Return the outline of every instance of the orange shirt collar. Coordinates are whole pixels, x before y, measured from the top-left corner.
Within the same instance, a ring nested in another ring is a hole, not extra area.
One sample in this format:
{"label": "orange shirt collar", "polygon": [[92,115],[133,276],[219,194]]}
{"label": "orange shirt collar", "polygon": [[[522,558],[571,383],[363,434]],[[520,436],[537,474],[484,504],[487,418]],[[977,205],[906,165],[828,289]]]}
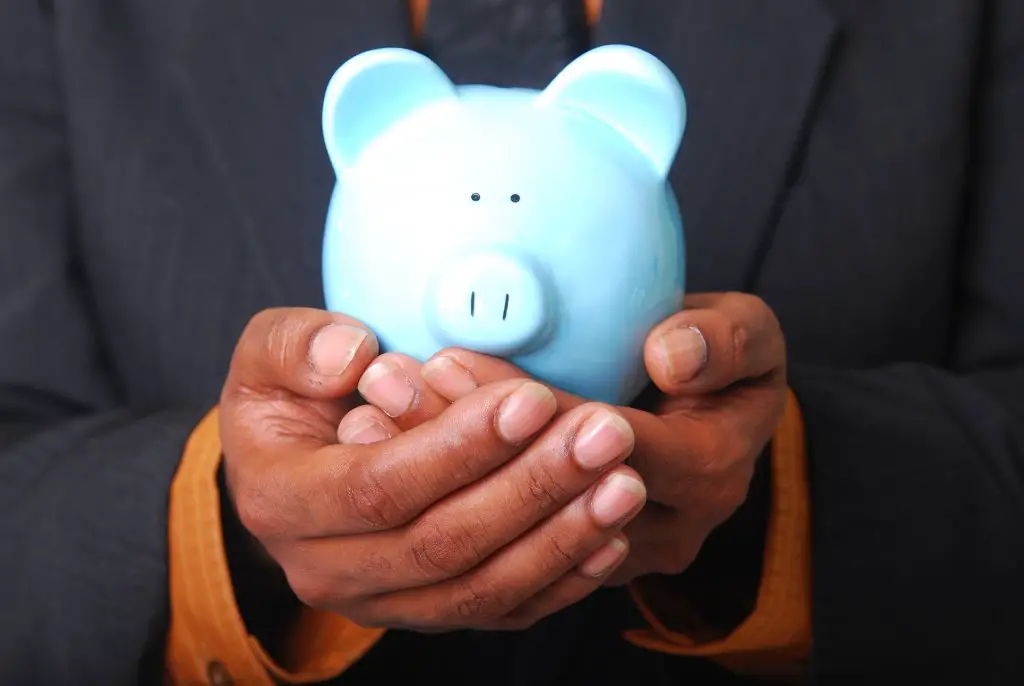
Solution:
{"label": "orange shirt collar", "polygon": [[[409,5],[412,21],[413,36],[419,36],[421,31],[429,8],[430,0],[409,0]],[[582,0],[585,7],[588,22],[591,26],[595,24],[601,16],[603,0]]]}

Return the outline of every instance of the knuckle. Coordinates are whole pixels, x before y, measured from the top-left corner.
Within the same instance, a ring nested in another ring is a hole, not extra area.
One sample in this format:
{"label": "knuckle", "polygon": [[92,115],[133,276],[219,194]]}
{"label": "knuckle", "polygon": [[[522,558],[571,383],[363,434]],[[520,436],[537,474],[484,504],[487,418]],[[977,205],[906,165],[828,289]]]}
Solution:
{"label": "knuckle", "polygon": [[443,578],[448,576],[453,565],[450,559],[450,547],[439,541],[432,538],[428,535],[418,537],[410,548],[409,554],[411,563],[418,573],[428,579]]}
{"label": "knuckle", "polygon": [[414,461],[391,457],[385,448],[382,454],[387,463],[388,482],[397,502],[403,505],[397,514],[404,519],[396,524],[404,523],[417,513],[404,506],[419,502],[428,502],[437,498],[430,487],[430,479],[425,477],[420,471],[421,467]]}
{"label": "knuckle", "polygon": [[283,343],[289,340],[289,334],[293,328],[292,318],[288,316],[288,310],[283,308],[269,308],[257,313],[251,320],[246,330],[246,334],[257,339],[263,351],[277,351],[283,347]]}
{"label": "knuckle", "polygon": [[289,583],[295,596],[306,606],[317,609],[337,608],[341,603],[337,591],[324,575],[310,571],[305,571],[291,576]]}
{"label": "knuckle", "polygon": [[[303,325],[303,320],[295,315],[294,311],[287,308],[269,308],[261,311],[252,316],[239,338],[232,358],[229,378],[238,381],[239,391],[250,390],[264,390],[269,381],[267,375],[273,376],[275,370],[287,369],[290,360],[300,353],[297,347],[305,344],[296,337]],[[256,389],[248,389],[248,385],[255,385]]]}
{"label": "knuckle", "polygon": [[520,502],[524,508],[529,510],[536,514],[541,514],[563,503],[567,502],[571,495],[569,491],[561,482],[558,475],[552,465],[544,461],[536,461],[529,465],[524,481],[520,486],[518,493]]}
{"label": "knuckle", "polygon": [[393,570],[394,566],[390,558],[377,552],[371,552],[355,563],[355,571],[360,576],[369,576],[372,578],[390,574]]}
{"label": "knuckle", "polygon": [[447,456],[452,460],[448,467],[452,478],[460,483],[470,480],[473,480],[473,476],[479,474],[481,470],[481,465],[487,458],[486,451],[470,449],[468,450],[459,450],[451,451]]}
{"label": "knuckle", "polygon": [[496,621],[506,615],[510,609],[500,594],[491,589],[483,589],[471,583],[467,583],[460,586],[452,599],[449,615],[461,624],[468,624],[472,625]]}
{"label": "knuckle", "polygon": [[727,457],[730,443],[734,439],[725,432],[710,430],[698,432],[693,436],[694,448],[694,458],[690,468],[694,475],[700,478],[713,478],[719,476],[724,470],[729,461]]}
{"label": "knuckle", "polygon": [[238,518],[245,529],[257,539],[262,540],[276,537],[281,527],[279,518],[276,511],[265,499],[248,497],[236,500],[235,506]]}
{"label": "knuckle", "polygon": [[729,320],[726,329],[727,337],[726,341],[728,346],[727,355],[728,360],[734,368],[741,368],[746,357],[749,351],[750,333],[743,323],[735,320]]}
{"label": "knuckle", "polygon": [[243,527],[259,540],[273,539],[281,535],[287,527],[287,521],[283,514],[283,507],[280,497],[280,489],[270,475],[266,474],[256,478],[252,477],[240,478],[234,489],[233,499],[237,516]]}
{"label": "knuckle", "polygon": [[285,316],[281,310],[271,321],[269,329],[266,333],[264,355],[267,362],[272,364],[279,369],[285,369],[289,367],[289,362],[293,355],[305,359],[305,354],[299,355],[295,335],[298,328],[297,323],[293,318]]}
{"label": "knuckle", "polygon": [[429,579],[448,578],[468,570],[481,562],[485,556],[481,542],[486,535],[486,527],[478,518],[474,523],[458,522],[445,523],[434,520],[426,520],[414,527],[412,535],[413,542],[410,548],[410,558],[417,571]]}
{"label": "knuckle", "polygon": [[548,535],[546,545],[552,568],[559,568],[574,565],[578,556],[579,541],[573,541],[570,543],[560,540],[558,536],[554,535]]}
{"label": "knuckle", "polygon": [[752,461],[751,457],[757,454],[755,443],[750,436],[741,431],[707,431],[701,433],[695,442],[696,448],[691,469],[694,475],[704,480],[727,480],[734,476],[742,469],[748,469]]}
{"label": "knuckle", "polygon": [[345,504],[350,516],[362,525],[372,530],[383,530],[392,528],[402,522],[402,509],[394,496],[385,486],[377,471],[367,466],[351,468],[343,481],[342,491]]}

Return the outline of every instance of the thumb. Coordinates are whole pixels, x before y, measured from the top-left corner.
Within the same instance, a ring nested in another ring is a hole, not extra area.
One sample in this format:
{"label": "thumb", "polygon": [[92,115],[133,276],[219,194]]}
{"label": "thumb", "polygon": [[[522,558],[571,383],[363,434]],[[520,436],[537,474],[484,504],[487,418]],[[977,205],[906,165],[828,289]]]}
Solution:
{"label": "thumb", "polygon": [[365,325],[349,317],[320,310],[303,308],[266,309],[254,316],[241,335],[233,356],[223,395],[229,396],[240,393],[279,396],[282,391],[307,399],[322,399],[337,398],[354,392],[357,382],[368,364],[378,353],[378,341]]}
{"label": "thumb", "polygon": [[266,310],[254,316],[240,336],[220,398],[220,422],[225,451],[253,452],[254,444],[304,445],[308,448],[333,443],[338,421],[356,402],[354,392],[361,374],[379,351],[377,341],[368,328],[351,318],[314,309],[283,308]]}

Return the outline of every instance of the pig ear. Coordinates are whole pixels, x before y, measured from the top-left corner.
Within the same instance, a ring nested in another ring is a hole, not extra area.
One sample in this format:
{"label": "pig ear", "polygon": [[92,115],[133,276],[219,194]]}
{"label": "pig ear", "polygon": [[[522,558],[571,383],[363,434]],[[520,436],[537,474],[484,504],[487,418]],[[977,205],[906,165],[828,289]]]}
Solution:
{"label": "pig ear", "polygon": [[375,138],[406,115],[426,104],[456,97],[455,87],[438,66],[426,57],[414,51],[400,48],[380,48],[361,53],[344,63],[334,74],[327,87],[323,107],[323,135],[332,164],[339,174],[353,165],[367,145]]}
{"label": "pig ear", "polygon": [[652,162],[660,176],[667,176],[678,151],[685,128],[687,112],[683,89],[669,68],[651,54],[637,48],[621,45],[607,45],[588,51],[566,66],[553,80],[537,99],[540,106],[557,106],[584,111],[608,124],[631,141]]}

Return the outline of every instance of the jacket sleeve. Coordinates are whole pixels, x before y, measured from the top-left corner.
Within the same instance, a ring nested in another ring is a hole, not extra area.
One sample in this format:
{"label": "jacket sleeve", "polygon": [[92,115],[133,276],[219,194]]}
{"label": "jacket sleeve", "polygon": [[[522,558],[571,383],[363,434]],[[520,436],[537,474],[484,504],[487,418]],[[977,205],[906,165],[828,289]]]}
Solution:
{"label": "jacket sleeve", "polygon": [[1020,638],[1024,629],[1024,236],[1024,3],[1014,0],[989,2],[989,27],[980,60],[973,163],[959,261],[957,295],[947,360],[934,366],[908,362],[871,370],[843,371],[795,365],[790,378],[805,415],[812,490],[814,566],[814,672],[821,677],[845,677],[844,682],[874,681],[883,674],[912,676],[915,683],[1024,683]]}
{"label": "jacket sleeve", "polygon": [[47,15],[40,0],[0,2],[0,542],[0,683],[21,685],[71,683],[159,683],[167,612],[166,521],[169,487],[187,436],[202,413],[180,408],[142,413],[122,408],[102,366],[102,356],[76,276],[72,244],[71,197],[60,98]]}
{"label": "jacket sleeve", "polygon": [[[814,629],[809,666],[813,683],[872,683],[903,678],[909,683],[1024,683],[1024,664],[1019,645],[1024,625],[1024,186],[1024,5],[1016,0],[993,0],[979,61],[973,161],[968,187],[947,358],[932,364],[907,362],[874,369],[840,370],[791,362],[790,382],[803,422],[803,439],[772,450],[774,502],[766,544],[762,581],[754,611],[729,634],[702,643],[659,620],[666,606],[687,604],[685,596],[643,607],[654,630],[634,634],[634,641],[649,648],[686,655],[705,655],[748,673],[781,675],[788,648],[800,646]],[[810,546],[804,548],[801,519],[782,519],[801,499],[778,478],[792,476],[797,454],[805,454],[809,497]],[[810,621],[792,623],[805,599],[809,599]],[[805,549],[811,554],[810,576],[797,563]],[[775,604],[783,595],[796,602]]]}
{"label": "jacket sleeve", "polygon": [[[248,572],[259,567],[238,546],[247,537],[224,496],[219,472],[222,452],[216,408],[202,420],[191,435],[171,489],[169,529],[171,617],[166,656],[167,671],[171,682],[185,684],[225,681],[255,685],[323,683],[337,677],[362,658],[384,636],[384,630],[363,628],[339,615],[304,607],[293,601],[298,613],[275,611],[273,597],[278,594],[273,584],[252,585]],[[285,611],[289,600],[282,596]]]}

